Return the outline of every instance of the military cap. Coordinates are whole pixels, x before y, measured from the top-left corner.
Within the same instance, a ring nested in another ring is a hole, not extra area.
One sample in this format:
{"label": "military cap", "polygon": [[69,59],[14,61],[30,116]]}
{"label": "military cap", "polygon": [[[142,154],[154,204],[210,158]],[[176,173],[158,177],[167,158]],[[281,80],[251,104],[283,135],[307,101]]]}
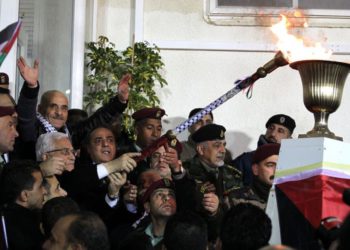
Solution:
{"label": "military cap", "polygon": [[223,126],[215,124],[209,124],[200,128],[191,135],[192,139],[195,143],[199,143],[205,141],[217,140],[221,140],[225,139],[225,132],[227,130]]}
{"label": "military cap", "polygon": [[[196,108],[192,110],[191,110],[188,117],[189,119],[191,117],[202,110],[204,108]],[[212,112],[207,113],[211,116],[212,120],[214,119],[213,116]]]}
{"label": "military cap", "polygon": [[143,203],[148,202],[153,192],[158,189],[165,188],[170,189],[175,191],[175,186],[173,182],[170,179],[164,178],[162,179],[161,179],[152,183],[147,189],[144,194],[141,201]]}
{"label": "military cap", "polygon": [[7,115],[11,116],[12,115],[16,112],[15,107],[9,106],[0,106],[0,117],[7,116]]}
{"label": "military cap", "polygon": [[147,118],[158,119],[160,120],[165,114],[165,110],[155,107],[153,108],[144,108],[137,111],[132,114],[132,118],[136,121],[139,121]]}
{"label": "military cap", "polygon": [[168,142],[169,146],[173,148],[177,151],[177,152],[179,156],[181,154],[183,149],[182,144],[177,138],[173,138],[175,139],[172,139]]}
{"label": "military cap", "polygon": [[278,114],[271,117],[270,117],[265,126],[266,126],[267,129],[271,124],[278,124],[283,126],[289,129],[290,133],[292,134],[296,126],[294,119],[287,115],[283,114]]}
{"label": "military cap", "polygon": [[280,145],[280,144],[275,143],[271,143],[269,144],[265,144],[257,148],[257,149],[254,154],[253,159],[253,163],[258,163],[273,155],[279,155]]}
{"label": "military cap", "polygon": [[2,72],[0,72],[0,85],[9,85],[9,78],[7,74]]}

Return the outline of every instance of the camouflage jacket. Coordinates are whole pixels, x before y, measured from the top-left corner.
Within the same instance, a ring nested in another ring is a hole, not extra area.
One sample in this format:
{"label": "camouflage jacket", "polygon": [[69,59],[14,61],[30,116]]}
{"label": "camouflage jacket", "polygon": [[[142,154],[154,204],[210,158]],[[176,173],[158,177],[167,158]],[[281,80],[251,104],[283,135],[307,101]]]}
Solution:
{"label": "camouflage jacket", "polygon": [[230,200],[230,205],[232,206],[236,205],[240,203],[250,203],[259,207],[264,210],[266,209],[267,201],[269,194],[269,193],[271,186],[267,184],[262,183],[262,182],[255,178],[253,178],[253,182],[250,186],[246,186],[242,188],[236,190],[231,193]]}
{"label": "camouflage jacket", "polygon": [[202,184],[209,182],[214,185],[221,204],[224,204],[224,208],[228,209],[227,208],[227,202],[231,192],[240,188],[243,186],[242,181],[242,177],[241,172],[232,166],[226,164],[221,167],[214,168],[207,165],[200,161],[197,156],[189,161],[183,163],[183,167],[186,169],[189,176],[195,180],[197,188],[197,193],[201,193],[203,194],[207,191],[202,188]]}

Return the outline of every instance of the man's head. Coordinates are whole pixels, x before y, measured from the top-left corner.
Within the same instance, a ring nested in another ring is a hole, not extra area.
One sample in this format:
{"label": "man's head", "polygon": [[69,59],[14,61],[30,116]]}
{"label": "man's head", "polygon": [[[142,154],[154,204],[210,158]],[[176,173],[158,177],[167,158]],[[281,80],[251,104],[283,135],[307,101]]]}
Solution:
{"label": "man's head", "polygon": [[14,147],[15,139],[18,135],[18,133],[16,129],[17,121],[17,114],[15,108],[15,103],[12,97],[8,94],[1,93],[0,96],[0,154],[6,153],[12,151],[13,151]]}
{"label": "man's head", "polygon": [[[200,128],[208,124],[212,124],[213,122],[213,115],[211,111],[210,113],[205,115],[199,120],[194,124],[188,128],[188,129],[191,135],[192,134]],[[188,119],[189,118],[191,117],[202,110],[202,108],[196,108],[190,111]]]}
{"label": "man's head", "polygon": [[3,88],[8,88],[9,84],[9,78],[7,74],[3,72],[0,72],[0,87]]}
{"label": "man's head", "polygon": [[38,107],[38,110],[41,115],[54,127],[59,130],[60,129],[64,126],[67,120],[68,114],[68,100],[66,96],[61,92],[56,90],[51,90],[46,92],[42,95],[40,103]]}
{"label": "man's head", "polygon": [[186,250],[206,250],[208,240],[207,227],[206,223],[201,216],[193,212],[187,211],[177,213],[168,220],[164,233],[164,244],[167,250],[179,250],[177,249]]}
{"label": "man's head", "polygon": [[66,134],[58,132],[51,132],[53,133],[48,133],[40,135],[37,141],[36,146],[36,157],[38,161],[44,161],[52,157],[55,157],[63,159],[65,164],[65,171],[72,171],[74,168],[75,157],[76,153],[73,147],[69,138]]}
{"label": "man's head", "polygon": [[273,143],[281,143],[281,140],[284,139],[291,138],[291,136],[296,126],[294,119],[286,115],[282,114],[278,114],[271,117],[270,117],[265,126],[266,126],[267,131],[266,129],[265,137],[268,142]]}
{"label": "man's head", "polygon": [[67,118],[66,125],[71,128],[74,127],[80,122],[88,118],[88,114],[85,110],[79,109],[69,109]]}
{"label": "man's head", "polygon": [[280,144],[274,143],[270,144],[266,144],[259,147],[258,148],[254,154],[253,159],[253,163],[252,167],[253,175],[257,177],[260,181],[268,185],[272,185],[274,177],[277,164],[280,147]]}
{"label": "man's head", "polygon": [[96,163],[103,163],[108,162],[114,159],[116,155],[116,141],[113,133],[111,129],[107,127],[98,127],[91,132],[87,138],[88,139],[87,144],[87,151],[92,160]]}
{"label": "man's head", "polygon": [[1,189],[3,201],[5,203],[15,203],[31,210],[41,209],[43,205],[44,200],[44,196],[46,193],[43,177],[39,167],[37,163],[32,161],[13,161],[3,170],[2,174]]}
{"label": "man's head", "polygon": [[44,197],[44,202],[46,202],[51,199],[57,197],[63,197],[67,196],[67,192],[60,186],[60,184],[55,175],[51,175],[53,176],[46,176],[45,179],[45,185],[46,193]]}
{"label": "man's head", "polygon": [[82,212],[78,214],[72,214],[64,216],[58,220],[54,226],[51,231],[51,237],[44,242],[43,249],[57,250],[70,249],[97,250],[106,250],[110,248],[108,237],[107,230],[104,224],[100,218],[96,215],[90,212]]}
{"label": "man's head", "polygon": [[151,184],[161,179],[163,179],[162,178],[157,170],[153,169],[147,169],[141,173],[137,181],[138,199],[141,200],[142,200],[142,198],[147,189],[151,186]]}
{"label": "man's head", "polygon": [[77,203],[72,199],[68,197],[56,197],[49,200],[44,204],[41,212],[42,216],[42,228],[46,237],[50,237],[49,236],[53,227],[58,220],[62,217],[66,215],[74,213],[79,213],[80,209]]}
{"label": "man's head", "polygon": [[169,165],[166,161],[164,156],[166,151],[164,147],[165,146],[162,146],[159,148],[151,155],[150,160],[150,168],[155,170],[159,173],[162,178],[171,178],[171,170]]}
{"label": "man's head", "polygon": [[227,212],[222,221],[220,237],[222,245],[222,250],[238,249],[253,250],[258,249],[267,245],[271,236],[272,226],[270,218],[266,214],[263,210],[254,205],[247,203],[242,203],[233,207]]}
{"label": "man's head", "polygon": [[162,128],[161,118],[165,115],[165,110],[158,108],[144,108],[137,111],[131,116],[135,121],[135,133],[137,137],[136,144],[143,149],[144,148],[150,145],[161,136]]}
{"label": "man's head", "polygon": [[173,215],[176,211],[176,207],[175,188],[174,184],[171,180],[167,179],[162,179],[157,181],[156,181],[149,186],[144,194],[142,198],[144,205],[144,209],[150,214],[153,219],[167,219]]}
{"label": "man's head", "polygon": [[223,126],[215,124],[209,124],[199,129],[192,135],[192,139],[196,144],[197,155],[198,155],[200,160],[201,160],[207,164],[212,167],[218,167],[223,165],[226,151],[225,146],[226,146],[225,135],[226,130]]}

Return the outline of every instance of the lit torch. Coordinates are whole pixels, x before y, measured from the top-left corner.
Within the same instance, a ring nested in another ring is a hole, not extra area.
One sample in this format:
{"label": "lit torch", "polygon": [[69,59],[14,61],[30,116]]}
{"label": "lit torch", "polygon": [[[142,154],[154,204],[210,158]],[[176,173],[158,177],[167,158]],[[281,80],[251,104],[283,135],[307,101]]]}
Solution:
{"label": "lit torch", "polygon": [[326,137],[339,140],[343,140],[328,129],[328,121],[329,115],[337,110],[341,102],[342,95],[344,84],[350,69],[350,65],[346,63],[331,61],[327,60],[332,56],[332,51],[322,47],[321,43],[307,43],[305,39],[299,38],[289,33],[290,24],[285,16],[282,15],[282,20],[271,27],[272,32],[278,37],[277,47],[283,53],[285,58],[291,63],[290,66],[299,71],[302,80],[303,88],[303,96],[304,104],[308,110],[314,114],[315,124],[313,129],[304,135],[299,135],[299,137]]}

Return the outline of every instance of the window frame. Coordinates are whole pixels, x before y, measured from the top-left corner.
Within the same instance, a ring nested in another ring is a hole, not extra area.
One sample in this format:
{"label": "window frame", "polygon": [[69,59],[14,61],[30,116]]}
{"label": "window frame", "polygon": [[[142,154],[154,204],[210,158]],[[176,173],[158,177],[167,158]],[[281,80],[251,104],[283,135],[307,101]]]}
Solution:
{"label": "window frame", "polygon": [[[286,12],[291,13],[295,10],[297,10],[298,0],[293,0],[293,8],[258,8],[221,6],[218,5],[218,0],[204,0],[204,17],[207,22],[212,24],[219,25],[246,26],[271,26],[271,23],[275,23],[278,22],[280,14]],[[346,28],[350,27],[350,10],[334,10],[314,9],[302,10],[308,21],[309,27],[317,27]],[[267,14],[261,14],[262,11]]]}

